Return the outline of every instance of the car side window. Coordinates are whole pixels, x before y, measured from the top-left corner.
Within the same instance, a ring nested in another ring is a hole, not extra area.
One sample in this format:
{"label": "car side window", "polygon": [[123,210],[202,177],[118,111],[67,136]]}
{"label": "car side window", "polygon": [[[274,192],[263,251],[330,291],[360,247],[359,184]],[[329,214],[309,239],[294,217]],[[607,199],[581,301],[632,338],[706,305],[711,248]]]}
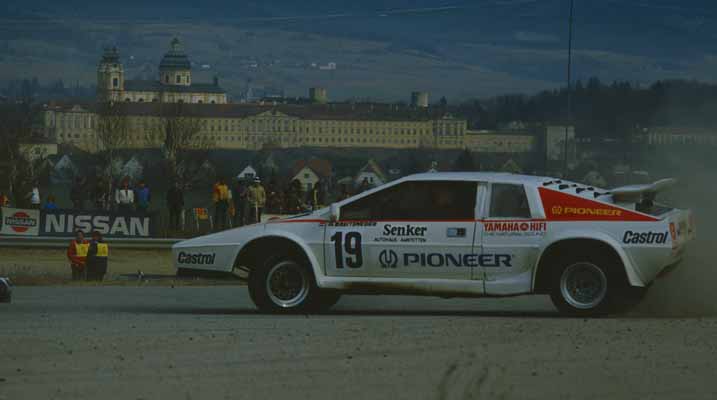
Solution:
{"label": "car side window", "polygon": [[515,184],[496,184],[492,184],[490,211],[490,217],[497,218],[531,218],[531,214],[529,205],[525,190],[523,185]]}
{"label": "car side window", "polygon": [[341,220],[373,220],[377,221],[386,220],[455,220],[474,219],[477,186],[477,182],[447,181],[413,181],[402,183],[388,188],[343,206],[341,210]]}

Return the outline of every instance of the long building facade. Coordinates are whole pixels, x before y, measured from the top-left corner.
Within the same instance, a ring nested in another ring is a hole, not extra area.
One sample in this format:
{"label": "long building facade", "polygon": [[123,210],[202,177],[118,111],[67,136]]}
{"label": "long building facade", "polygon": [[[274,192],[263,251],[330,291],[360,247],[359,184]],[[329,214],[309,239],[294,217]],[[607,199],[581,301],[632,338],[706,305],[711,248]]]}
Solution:
{"label": "long building facade", "polygon": [[[311,104],[304,105],[194,104],[185,106],[185,117],[200,121],[202,127],[196,136],[204,143],[211,143],[213,148],[258,150],[266,147],[285,148],[297,147],[384,148],[408,149],[413,148],[458,149],[466,148],[467,121],[447,114],[436,114],[427,109],[395,109],[393,105]],[[60,144],[68,144],[92,152],[102,149],[97,132],[102,117],[94,110],[95,105],[50,106],[45,110],[44,117],[45,135]],[[153,140],[163,119],[161,104],[131,103],[125,105],[128,130],[126,143],[128,148],[150,148],[160,146],[159,142]]]}

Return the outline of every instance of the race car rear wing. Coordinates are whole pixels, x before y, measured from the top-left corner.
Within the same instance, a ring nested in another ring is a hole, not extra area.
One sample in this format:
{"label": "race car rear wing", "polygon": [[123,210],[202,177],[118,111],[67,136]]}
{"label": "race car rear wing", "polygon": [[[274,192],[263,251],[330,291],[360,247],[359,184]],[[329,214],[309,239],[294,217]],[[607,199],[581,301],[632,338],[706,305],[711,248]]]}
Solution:
{"label": "race car rear wing", "polygon": [[623,186],[610,190],[614,201],[618,203],[639,203],[646,200],[652,201],[658,193],[671,187],[678,181],[674,178],[666,178],[657,181],[651,184],[643,184]]}

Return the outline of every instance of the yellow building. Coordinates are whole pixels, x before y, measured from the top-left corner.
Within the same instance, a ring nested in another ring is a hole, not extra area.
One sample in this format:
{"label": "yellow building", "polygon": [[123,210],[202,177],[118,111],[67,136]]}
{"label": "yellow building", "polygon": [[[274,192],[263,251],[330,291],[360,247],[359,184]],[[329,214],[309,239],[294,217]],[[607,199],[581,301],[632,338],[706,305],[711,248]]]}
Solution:
{"label": "yellow building", "polygon": [[481,131],[468,131],[466,134],[465,145],[468,150],[481,153],[527,153],[534,150],[535,142],[535,136],[525,132],[509,132],[480,130]]}
{"label": "yellow building", "polygon": [[[363,148],[384,148],[407,149],[415,148],[464,149],[467,127],[466,120],[442,115],[430,109],[401,108],[387,104],[331,104],[291,105],[223,104],[195,104],[183,106],[185,117],[200,121],[202,127],[197,136],[204,143],[211,143],[212,148],[257,150],[268,147],[281,148],[304,147]],[[91,106],[72,105],[46,108],[44,119],[46,135],[61,144],[70,144],[89,151],[95,151],[101,147],[96,134],[100,118]],[[127,148],[150,148],[160,146],[155,139],[162,119],[162,103],[128,103],[124,105],[128,126]]]}
{"label": "yellow building", "polygon": [[98,100],[103,101],[144,102],[226,104],[227,100],[226,92],[219,86],[216,77],[213,83],[196,83],[192,81],[191,63],[188,57],[184,52],[181,42],[176,38],[171,42],[169,51],[163,56],[159,65],[159,73],[158,80],[125,80],[124,71],[117,48],[112,48],[105,51],[98,66],[98,76],[97,80]]}

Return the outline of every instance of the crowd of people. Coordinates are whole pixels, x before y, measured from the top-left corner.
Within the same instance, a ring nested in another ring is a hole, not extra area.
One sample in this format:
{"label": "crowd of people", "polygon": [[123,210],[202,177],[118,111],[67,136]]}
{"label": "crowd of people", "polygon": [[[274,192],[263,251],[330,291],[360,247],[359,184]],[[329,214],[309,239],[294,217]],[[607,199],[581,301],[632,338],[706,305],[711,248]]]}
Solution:
{"label": "crowd of people", "polygon": [[[215,231],[260,222],[264,213],[277,214],[295,214],[318,209],[327,204],[327,187],[324,181],[318,181],[306,190],[298,180],[294,180],[284,186],[280,185],[273,181],[265,187],[259,177],[237,178],[231,186],[224,178],[218,179],[212,189],[212,200],[214,216],[213,225]],[[350,196],[349,190],[346,186],[342,186],[336,198],[341,200]]]}

